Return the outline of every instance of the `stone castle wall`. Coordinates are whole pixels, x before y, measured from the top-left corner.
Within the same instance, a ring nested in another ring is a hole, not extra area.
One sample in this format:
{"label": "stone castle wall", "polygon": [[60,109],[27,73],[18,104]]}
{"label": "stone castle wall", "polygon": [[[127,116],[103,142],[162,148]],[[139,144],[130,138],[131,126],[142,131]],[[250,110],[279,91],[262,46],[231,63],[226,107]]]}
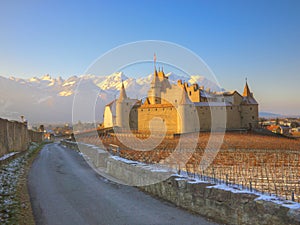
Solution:
{"label": "stone castle wall", "polygon": [[27,126],[23,123],[15,121],[9,121],[5,119],[0,118],[0,157],[10,152],[18,152],[26,150],[29,146],[30,142],[39,142],[43,141],[43,133],[37,132],[32,131],[27,129]]}
{"label": "stone castle wall", "polygon": [[[149,127],[150,123],[151,120],[155,121],[154,118],[161,118],[165,124],[167,128],[167,132],[170,132],[177,133],[177,125],[178,127],[177,120],[177,112],[176,108],[171,106],[169,107],[161,107],[157,106],[159,107],[142,107],[138,108],[138,130],[141,132],[148,132],[150,131]],[[159,131],[163,130],[159,123],[157,127],[155,127],[155,123],[151,124],[154,126],[154,130]]]}
{"label": "stone castle wall", "polygon": [[258,114],[258,105],[241,105],[241,113],[242,127],[251,128],[257,128],[258,126],[259,115]]}
{"label": "stone castle wall", "polygon": [[[228,130],[234,130],[244,128],[246,129],[251,128],[256,128],[258,121],[258,110],[256,105],[247,106],[232,105],[234,106],[197,106],[192,109],[195,109],[197,114],[201,131],[207,131],[211,130],[212,122],[212,118],[216,128],[224,128],[224,127]],[[179,121],[177,120],[178,114],[177,109],[173,106],[162,106],[156,106],[148,107],[142,107],[138,108],[137,118],[138,122],[138,130],[141,132],[149,132],[149,123],[152,119],[157,117],[162,119],[166,125],[169,133],[179,133],[180,127]],[[187,127],[191,127],[195,125],[194,121],[192,116],[188,116],[184,121]],[[161,127],[157,127],[157,131],[161,131]],[[225,125],[225,121],[226,123],[226,128]]]}

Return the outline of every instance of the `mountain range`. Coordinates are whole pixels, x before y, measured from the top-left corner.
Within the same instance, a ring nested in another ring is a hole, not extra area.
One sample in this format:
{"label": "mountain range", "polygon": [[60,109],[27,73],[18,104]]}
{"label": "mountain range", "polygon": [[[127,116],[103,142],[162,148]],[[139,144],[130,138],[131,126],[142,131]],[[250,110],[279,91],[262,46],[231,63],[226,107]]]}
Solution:
{"label": "mountain range", "polygon": [[[144,77],[136,78],[127,77],[123,72],[117,72],[110,75],[104,76],[88,75],[74,76],[64,79],[60,77],[54,78],[47,74],[41,77],[34,77],[27,79],[12,77],[7,78],[0,76],[0,117],[15,120],[20,120],[20,116],[24,115],[27,120],[31,123],[37,123],[44,122],[48,123],[55,122],[72,122],[72,106],[74,97],[77,91],[83,91],[89,93],[93,93],[97,92],[98,96],[95,112],[95,121],[102,121],[104,106],[114,99],[118,97],[119,90],[123,81],[128,96],[132,98],[142,98],[146,96],[152,80],[153,74]],[[195,75],[188,78],[183,76],[179,76],[173,73],[169,73],[165,75],[168,76],[171,83],[175,83],[179,79],[187,81],[191,84],[196,83],[206,88],[210,88],[213,91],[217,91],[224,90],[215,83],[199,75]],[[80,90],[76,88],[80,85]]]}
{"label": "mountain range", "polygon": [[295,117],[293,118],[297,118],[300,116],[298,115],[285,115],[279,114],[268,112],[259,112],[259,117],[269,119],[281,118],[285,118],[289,117],[291,118]]}

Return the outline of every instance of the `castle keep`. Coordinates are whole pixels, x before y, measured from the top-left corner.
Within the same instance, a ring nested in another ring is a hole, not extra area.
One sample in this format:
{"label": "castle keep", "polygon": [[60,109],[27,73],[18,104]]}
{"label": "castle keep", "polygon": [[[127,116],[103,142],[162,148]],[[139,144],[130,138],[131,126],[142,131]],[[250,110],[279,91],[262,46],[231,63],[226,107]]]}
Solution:
{"label": "castle keep", "polygon": [[196,84],[189,85],[188,83],[178,80],[177,84],[171,84],[168,79],[163,70],[157,71],[155,67],[152,83],[145,101],[128,98],[123,83],[120,91],[120,95],[118,99],[105,106],[103,127],[117,127],[124,130],[134,130],[142,133],[155,132],[161,132],[165,128],[167,133],[172,134],[179,134],[192,132],[216,130],[221,129],[232,130],[257,128],[258,124],[258,104],[250,90],[247,81],[242,95],[236,91],[212,92],[201,87]]}

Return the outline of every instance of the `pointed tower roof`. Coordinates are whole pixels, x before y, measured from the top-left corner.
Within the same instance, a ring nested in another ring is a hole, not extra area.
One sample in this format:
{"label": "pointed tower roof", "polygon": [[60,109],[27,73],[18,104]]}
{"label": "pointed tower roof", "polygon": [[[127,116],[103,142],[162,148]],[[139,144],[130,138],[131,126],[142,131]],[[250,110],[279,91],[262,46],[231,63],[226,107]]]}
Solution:
{"label": "pointed tower roof", "polygon": [[154,87],[160,87],[160,82],[158,76],[158,74],[156,68],[155,69],[153,79],[151,82],[151,86]]}
{"label": "pointed tower roof", "polygon": [[183,86],[182,91],[182,96],[180,102],[178,103],[182,105],[187,104],[191,104],[191,102],[187,94],[187,91],[185,86]]}
{"label": "pointed tower roof", "polygon": [[253,95],[253,93],[251,93],[250,89],[247,82],[247,78],[246,81],[246,82],[243,93],[243,104],[258,104]]}
{"label": "pointed tower roof", "polygon": [[148,97],[145,99],[144,105],[150,105],[150,101]]}
{"label": "pointed tower roof", "polygon": [[158,73],[156,69],[156,66],[154,69],[154,77],[158,75]]}
{"label": "pointed tower roof", "polygon": [[251,94],[247,81],[247,77],[246,79],[246,83],[244,88],[243,95],[245,97],[250,97],[251,95]]}
{"label": "pointed tower roof", "polygon": [[127,99],[127,97],[124,85],[123,81],[122,80],[122,84],[120,92],[119,99],[117,100],[121,101]]}
{"label": "pointed tower roof", "polygon": [[156,65],[156,54],[154,53],[153,63],[154,65],[154,78],[157,74]]}

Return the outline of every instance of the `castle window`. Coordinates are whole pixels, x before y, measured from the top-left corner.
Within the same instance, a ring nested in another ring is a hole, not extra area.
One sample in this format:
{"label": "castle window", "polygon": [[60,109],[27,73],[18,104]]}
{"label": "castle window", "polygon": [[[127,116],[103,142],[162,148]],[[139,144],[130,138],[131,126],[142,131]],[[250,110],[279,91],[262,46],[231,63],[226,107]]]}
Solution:
{"label": "castle window", "polygon": [[231,111],[233,109],[231,106]]}
{"label": "castle window", "polygon": [[250,107],[250,110],[252,110],[252,107]]}
{"label": "castle window", "polygon": [[157,111],[157,107],[155,110]]}
{"label": "castle window", "polygon": [[143,109],[140,110],[143,111]]}
{"label": "castle window", "polygon": [[128,103],[125,104],[128,106]]}
{"label": "castle window", "polygon": [[177,99],[175,99],[175,103],[177,103]]}
{"label": "castle window", "polygon": [[254,116],[252,116],[253,121],[254,120]]}
{"label": "castle window", "polygon": [[147,110],[150,111],[150,109]]}
{"label": "castle window", "polygon": [[191,92],[190,90],[189,93],[190,97],[192,93]]}

